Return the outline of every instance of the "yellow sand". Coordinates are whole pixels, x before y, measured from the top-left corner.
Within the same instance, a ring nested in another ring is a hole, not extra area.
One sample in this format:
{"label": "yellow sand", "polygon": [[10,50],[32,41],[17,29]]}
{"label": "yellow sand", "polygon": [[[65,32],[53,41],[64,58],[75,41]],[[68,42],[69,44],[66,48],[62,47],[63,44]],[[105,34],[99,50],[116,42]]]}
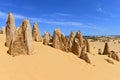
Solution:
{"label": "yellow sand", "polygon": [[[8,54],[7,53],[8,47],[7,49],[4,45],[5,39],[5,35],[0,35],[0,80],[120,80],[120,62],[117,62],[113,60],[115,64],[112,65],[112,64],[107,63],[104,59],[108,58],[107,56],[103,56],[97,55],[97,49],[101,48],[102,50],[103,48],[104,43],[96,42],[89,43],[91,44],[91,54],[89,54],[89,57],[92,63],[93,64],[88,64],[84,61],[78,58],[73,54],[71,53],[67,53],[57,49],[55,49],[49,46],[44,46],[42,43],[38,42],[34,42],[34,50],[35,54],[33,55],[27,56],[29,55],[22,55],[14,57],[12,57]],[[111,41],[110,46],[111,47],[116,50],[119,50],[120,46],[120,44],[113,44]],[[95,47],[95,49],[92,48]]]}

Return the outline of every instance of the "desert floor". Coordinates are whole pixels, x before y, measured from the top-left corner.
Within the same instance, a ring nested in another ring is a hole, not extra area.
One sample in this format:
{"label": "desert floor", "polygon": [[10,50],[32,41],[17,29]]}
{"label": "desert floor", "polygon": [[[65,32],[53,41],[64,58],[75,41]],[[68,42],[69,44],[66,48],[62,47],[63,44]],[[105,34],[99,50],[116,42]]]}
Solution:
{"label": "desert floor", "polygon": [[[99,48],[101,48],[103,51],[104,43],[102,42],[90,42],[91,49],[91,53],[89,54],[88,54],[90,59],[92,63],[90,64],[89,64],[82,60],[78,58],[77,57],[77,56],[71,53],[67,53],[57,49],[55,49],[49,46],[46,46],[39,42],[34,42],[34,55],[21,55],[14,57],[12,57],[8,54],[7,53],[8,48],[4,46],[5,40],[5,35],[1,34],[0,35],[0,80],[120,80],[120,62],[115,61],[108,57],[104,55],[98,55],[97,53]],[[119,52],[120,44],[117,43],[117,41],[115,45],[112,41],[109,44],[110,50],[114,50],[118,52]],[[105,61],[105,59],[111,59],[114,63],[115,64],[111,64]]]}

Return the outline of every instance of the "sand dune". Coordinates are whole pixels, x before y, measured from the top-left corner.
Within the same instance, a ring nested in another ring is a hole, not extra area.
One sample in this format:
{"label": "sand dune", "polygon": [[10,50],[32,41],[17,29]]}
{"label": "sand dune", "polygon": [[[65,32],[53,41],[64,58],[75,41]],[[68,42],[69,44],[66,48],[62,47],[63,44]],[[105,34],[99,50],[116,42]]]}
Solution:
{"label": "sand dune", "polygon": [[[104,59],[107,59],[108,57],[103,55],[103,56],[97,54],[97,50],[100,48],[103,49],[104,43],[96,42],[92,42],[90,43],[91,47],[91,54],[90,52],[89,57],[90,59],[92,64],[89,64],[84,61],[84,60],[77,58],[74,54],[70,53],[67,53],[57,49],[51,48],[53,47],[43,45],[41,42],[34,42],[34,55],[28,55],[30,56],[25,55],[15,56],[17,57],[12,57],[8,54],[7,53],[8,48],[4,46],[5,39],[5,35],[1,34],[0,35],[0,57],[0,80],[120,80],[120,75],[119,77],[120,71],[120,63],[115,61],[111,59],[114,63],[115,64],[110,64],[105,61]],[[119,51],[120,44],[113,44],[111,41],[110,46],[110,48],[115,50],[118,51]],[[92,48],[95,47],[95,49]]]}

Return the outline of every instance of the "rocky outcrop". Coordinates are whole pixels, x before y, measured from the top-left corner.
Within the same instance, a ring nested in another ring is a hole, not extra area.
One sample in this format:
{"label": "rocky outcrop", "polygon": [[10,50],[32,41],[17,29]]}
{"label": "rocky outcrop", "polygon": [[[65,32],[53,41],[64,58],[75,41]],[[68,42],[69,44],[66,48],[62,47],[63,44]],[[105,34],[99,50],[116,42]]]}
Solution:
{"label": "rocky outcrop", "polygon": [[34,23],[32,31],[32,36],[34,41],[41,42],[42,42],[42,38],[40,34],[39,27],[38,29],[38,24],[36,23]]}
{"label": "rocky outcrop", "polygon": [[61,34],[61,50],[68,52],[69,52],[68,41],[70,40],[68,38],[63,35],[65,34]]}
{"label": "rocky outcrop", "polygon": [[81,48],[79,44],[79,39],[77,38],[75,38],[72,45],[72,51],[75,55],[79,55],[80,57],[81,53]]}
{"label": "rocky outcrop", "polygon": [[90,53],[90,45],[88,39],[85,39],[85,40],[86,52]]}
{"label": "rocky outcrop", "polygon": [[[89,48],[90,47],[89,44],[87,40],[85,40],[85,43],[83,42],[83,38],[81,32],[79,31],[76,33],[75,37],[74,37],[73,44],[72,44],[72,52],[80,58],[86,61],[87,63],[91,63],[89,58],[87,52],[91,51],[89,49],[91,49]],[[85,50],[85,47],[88,48]],[[87,50],[87,51],[86,51]]]}
{"label": "rocky outcrop", "polygon": [[73,41],[72,48],[72,52],[77,55],[80,55],[81,53],[81,48],[83,45],[83,39],[82,35],[80,31],[78,31],[75,36]]}
{"label": "rocky outcrop", "polygon": [[75,38],[78,38],[80,47],[83,45],[83,37],[80,31],[78,31],[75,36]]}
{"label": "rocky outcrop", "polygon": [[106,59],[104,60],[111,64],[115,64],[114,63],[113,61],[109,59]]}
{"label": "rocky outcrop", "polygon": [[60,29],[55,29],[53,36],[53,47],[57,49],[61,49],[62,44],[60,43],[62,42],[61,39],[61,34]]}
{"label": "rocky outcrop", "polygon": [[65,35],[61,33],[59,29],[55,29],[53,36],[53,46],[54,48],[62,50],[68,52],[69,50],[68,43],[69,39],[68,38],[64,36]]}
{"label": "rocky outcrop", "polygon": [[65,50],[66,39],[64,35],[65,34],[61,34],[61,38],[60,36],[61,40],[60,38],[61,42],[60,40],[61,44],[61,50],[65,51],[63,50]]}
{"label": "rocky outcrop", "polygon": [[109,48],[108,43],[105,43],[103,54],[104,55],[109,55],[107,56],[119,62],[120,61],[119,57],[115,51],[109,51]]}
{"label": "rocky outcrop", "polygon": [[81,52],[81,54],[79,58],[83,59],[84,60],[88,63],[92,63],[91,62],[86,51],[85,52],[85,47],[82,47]]}
{"label": "rocky outcrop", "polygon": [[6,35],[6,40],[5,45],[6,47],[10,47],[10,45],[12,41],[13,40],[14,40],[16,32],[16,30],[14,18],[12,14],[13,13],[8,13],[8,17],[6,23],[6,31],[5,29]]}
{"label": "rocky outcrop", "polygon": [[75,36],[74,32],[71,32],[70,35],[68,44],[69,46],[69,51],[72,51],[72,47],[74,38]]}
{"label": "rocky outcrop", "polygon": [[23,24],[19,27],[14,40],[13,38],[10,44],[10,47],[8,51],[9,54],[13,56],[15,56],[21,54],[27,54],[28,55],[33,54],[33,42],[31,33],[30,29],[30,25],[29,20],[25,19],[22,23]]}
{"label": "rocky outcrop", "polygon": [[115,54],[115,51],[110,51],[108,55],[108,57],[109,57],[119,62],[120,60],[116,52]]}
{"label": "rocky outcrop", "polygon": [[105,43],[103,54],[104,55],[108,55],[110,51],[109,52],[109,48],[108,43]]}
{"label": "rocky outcrop", "polygon": [[48,45],[50,41],[50,34],[47,32],[45,32],[44,35],[43,43],[44,45]]}
{"label": "rocky outcrop", "polygon": [[69,38],[65,37],[64,49],[64,51],[69,52]]}

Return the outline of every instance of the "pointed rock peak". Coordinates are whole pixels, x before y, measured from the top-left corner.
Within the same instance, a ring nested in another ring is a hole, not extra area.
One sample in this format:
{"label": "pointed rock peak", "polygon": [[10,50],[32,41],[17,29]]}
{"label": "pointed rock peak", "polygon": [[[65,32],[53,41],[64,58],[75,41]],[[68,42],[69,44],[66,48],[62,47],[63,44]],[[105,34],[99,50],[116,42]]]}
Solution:
{"label": "pointed rock peak", "polygon": [[65,36],[62,32],[61,37]]}
{"label": "pointed rock peak", "polygon": [[12,12],[8,12],[8,16],[12,16]]}
{"label": "pointed rock peak", "polygon": [[75,34],[74,31],[71,31],[71,34]]}
{"label": "pointed rock peak", "polygon": [[8,17],[6,23],[6,32],[5,30],[6,34],[6,40],[5,45],[6,47],[10,47],[10,42],[11,44],[12,39],[14,39],[16,29],[15,25],[14,16],[13,17],[12,13],[8,13]]}
{"label": "pointed rock peak", "polygon": [[90,45],[88,39],[86,37],[85,42],[86,48],[86,52],[89,52],[90,54]]}
{"label": "pointed rock peak", "polygon": [[50,41],[50,33],[46,32],[44,34],[43,44],[46,45],[48,45]]}
{"label": "pointed rock peak", "polygon": [[60,32],[60,29],[58,28],[54,30],[57,32]]}
{"label": "pointed rock peak", "polygon": [[103,54],[104,55],[110,54],[109,53],[109,48],[108,43],[105,43]]}
{"label": "pointed rock peak", "polygon": [[76,34],[72,31],[71,30],[70,37],[74,37],[75,35]]}
{"label": "pointed rock peak", "polygon": [[36,21],[33,25],[32,34],[33,40],[38,42],[42,42],[42,37],[39,30],[39,27]]}
{"label": "pointed rock peak", "polygon": [[24,22],[29,23],[29,21],[26,17],[23,21]]}
{"label": "pointed rock peak", "polygon": [[78,30],[79,33],[82,33],[80,32],[82,31]]}

